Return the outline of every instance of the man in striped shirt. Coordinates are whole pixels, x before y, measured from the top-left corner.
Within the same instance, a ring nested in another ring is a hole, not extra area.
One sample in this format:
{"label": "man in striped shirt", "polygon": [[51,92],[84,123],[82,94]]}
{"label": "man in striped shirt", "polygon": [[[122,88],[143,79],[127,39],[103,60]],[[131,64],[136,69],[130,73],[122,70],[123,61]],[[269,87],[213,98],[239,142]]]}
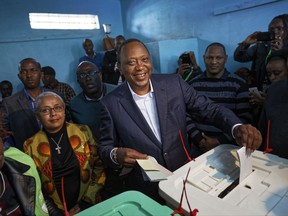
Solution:
{"label": "man in striped shirt", "polygon": [[[207,96],[215,102],[228,108],[234,112],[242,121],[244,124],[252,122],[252,114],[248,96],[249,93],[246,81],[237,75],[229,73],[224,66],[228,57],[224,45],[217,43],[212,43],[205,49],[204,59],[206,70],[189,82],[199,93]],[[222,130],[210,124],[204,119],[200,122],[195,122],[189,115],[187,118],[187,128],[189,137],[196,156],[197,156],[221,144],[229,144],[235,142],[231,135],[222,132]]]}

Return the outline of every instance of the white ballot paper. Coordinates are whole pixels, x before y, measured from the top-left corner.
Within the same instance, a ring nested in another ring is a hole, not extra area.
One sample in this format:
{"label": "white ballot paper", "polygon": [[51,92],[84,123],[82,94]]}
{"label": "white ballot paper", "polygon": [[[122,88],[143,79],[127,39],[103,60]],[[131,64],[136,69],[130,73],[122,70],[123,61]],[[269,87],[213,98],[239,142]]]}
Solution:
{"label": "white ballot paper", "polygon": [[246,147],[243,147],[238,150],[237,151],[238,156],[240,165],[240,170],[239,183],[243,181],[246,177],[252,173],[252,166],[251,157],[251,153],[250,153],[246,151]]}
{"label": "white ballot paper", "polygon": [[149,155],[147,159],[137,159],[138,164],[140,165],[143,171],[144,171],[148,178],[151,182],[155,182],[167,179],[168,176],[173,174],[172,173],[172,172],[168,170],[164,167],[159,164],[158,163],[155,158],[154,158],[150,156]]}

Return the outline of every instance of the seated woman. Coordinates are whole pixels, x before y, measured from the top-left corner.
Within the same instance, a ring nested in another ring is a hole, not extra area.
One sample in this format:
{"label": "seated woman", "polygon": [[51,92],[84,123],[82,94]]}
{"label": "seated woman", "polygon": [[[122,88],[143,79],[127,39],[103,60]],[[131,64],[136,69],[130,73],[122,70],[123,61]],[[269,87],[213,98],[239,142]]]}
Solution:
{"label": "seated woman", "polygon": [[[7,137],[8,133],[3,126],[3,124],[0,124],[0,215],[39,215],[43,216],[48,215],[48,211],[46,206],[44,200],[41,190],[41,182],[35,165],[32,158],[16,148],[12,147],[6,149],[4,146],[3,139]],[[0,113],[0,122],[2,122],[2,113]]]}
{"label": "seated woman", "polygon": [[48,91],[40,94],[35,101],[35,113],[44,128],[30,138],[26,140],[23,147],[25,152],[32,157],[39,171],[42,184],[45,191],[63,213],[73,215],[83,210],[100,201],[100,190],[104,184],[105,176],[103,170],[102,163],[98,155],[97,144],[88,126],[84,125],[78,125],[65,122],[65,104],[63,100],[60,96],[53,92]]}

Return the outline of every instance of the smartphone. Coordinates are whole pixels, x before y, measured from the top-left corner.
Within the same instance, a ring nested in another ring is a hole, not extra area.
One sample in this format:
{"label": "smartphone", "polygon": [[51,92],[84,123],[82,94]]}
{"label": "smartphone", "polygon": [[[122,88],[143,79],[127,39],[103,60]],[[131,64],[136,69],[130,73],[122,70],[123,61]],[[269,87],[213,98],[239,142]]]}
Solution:
{"label": "smartphone", "polygon": [[249,87],[249,92],[253,92],[254,93],[260,97],[261,97],[261,95],[257,87],[251,87],[250,89]]}
{"label": "smartphone", "polygon": [[181,58],[182,58],[182,64],[191,64],[191,60],[189,54],[183,54]]}
{"label": "smartphone", "polygon": [[275,33],[273,32],[259,32],[259,34],[258,32],[256,36],[257,40],[258,41],[270,41],[275,39]]}

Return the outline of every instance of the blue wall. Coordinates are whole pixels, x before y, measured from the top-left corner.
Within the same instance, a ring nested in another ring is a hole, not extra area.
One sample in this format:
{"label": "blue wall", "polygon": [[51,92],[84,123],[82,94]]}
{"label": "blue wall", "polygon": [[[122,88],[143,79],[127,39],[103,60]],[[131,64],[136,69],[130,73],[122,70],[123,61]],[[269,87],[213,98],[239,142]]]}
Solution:
{"label": "blue wall", "polygon": [[[244,40],[247,36],[255,31],[267,31],[268,24],[274,16],[288,12],[288,1],[266,0],[220,0],[162,0],[122,0],[122,6],[123,26],[125,35],[142,39],[144,42],[163,41],[168,40],[170,44],[169,49],[164,49],[172,56],[170,60],[176,62],[179,55],[179,40],[184,39],[187,43],[186,50],[194,50],[186,38],[197,38],[209,43],[217,41],[222,43],[226,46],[228,57],[227,68],[232,72],[242,66],[250,66],[250,64],[246,64],[234,62],[233,57],[233,53],[238,43]],[[199,44],[197,59],[201,60],[206,47]],[[171,70],[169,71],[174,71],[177,65],[173,64]],[[160,56],[159,62],[167,61]],[[204,64],[200,62],[200,66],[204,68]]]}
{"label": "blue wall", "polygon": [[[110,23],[112,26],[111,38],[119,34],[123,34],[121,7],[119,0],[87,0],[83,1],[75,0],[12,0],[1,0],[0,5],[0,51],[1,55],[0,62],[1,67],[0,72],[0,80],[7,79],[12,81],[14,86],[15,92],[23,88],[21,83],[17,76],[18,72],[18,64],[20,60],[28,57],[32,57],[38,60],[42,66],[49,65],[53,67],[56,71],[56,78],[60,81],[67,82],[79,92],[80,88],[76,80],[75,69],[79,63],[78,60],[84,53],[82,46],[82,42],[84,38],[90,38],[94,42],[95,50],[102,51],[102,40],[105,36],[102,25],[104,23]],[[34,30],[30,29],[28,12],[38,12],[88,14],[97,14],[100,22],[101,29],[85,31],[68,30]]]}
{"label": "blue wall", "polygon": [[[275,16],[287,12],[288,0],[240,0],[236,1],[226,0],[198,0],[192,0],[81,0],[0,0],[0,45],[1,59],[0,80],[7,79],[13,82],[16,91],[21,89],[22,85],[17,76],[17,67],[20,60],[27,57],[35,57],[43,66],[50,65],[56,69],[58,80],[70,83],[79,93],[80,89],[76,81],[75,72],[79,57],[83,56],[82,40],[87,37],[92,39],[95,44],[96,50],[102,50],[102,40],[105,36],[102,27],[102,23],[112,23],[112,29],[111,37],[114,37],[119,34],[124,34],[127,38],[136,37],[146,42],[151,51],[155,72],[174,72],[177,66],[176,61],[182,51],[197,49],[197,59],[203,69],[202,56],[207,43],[217,41],[222,43],[226,46],[229,57],[227,67],[231,72],[244,65],[233,61],[232,55],[237,43],[243,41],[247,35],[257,30],[266,31],[269,22]],[[101,29],[90,31],[30,30],[28,12],[49,12],[58,13],[97,14],[101,25]],[[202,42],[195,45],[195,41],[190,43],[194,40]]]}

